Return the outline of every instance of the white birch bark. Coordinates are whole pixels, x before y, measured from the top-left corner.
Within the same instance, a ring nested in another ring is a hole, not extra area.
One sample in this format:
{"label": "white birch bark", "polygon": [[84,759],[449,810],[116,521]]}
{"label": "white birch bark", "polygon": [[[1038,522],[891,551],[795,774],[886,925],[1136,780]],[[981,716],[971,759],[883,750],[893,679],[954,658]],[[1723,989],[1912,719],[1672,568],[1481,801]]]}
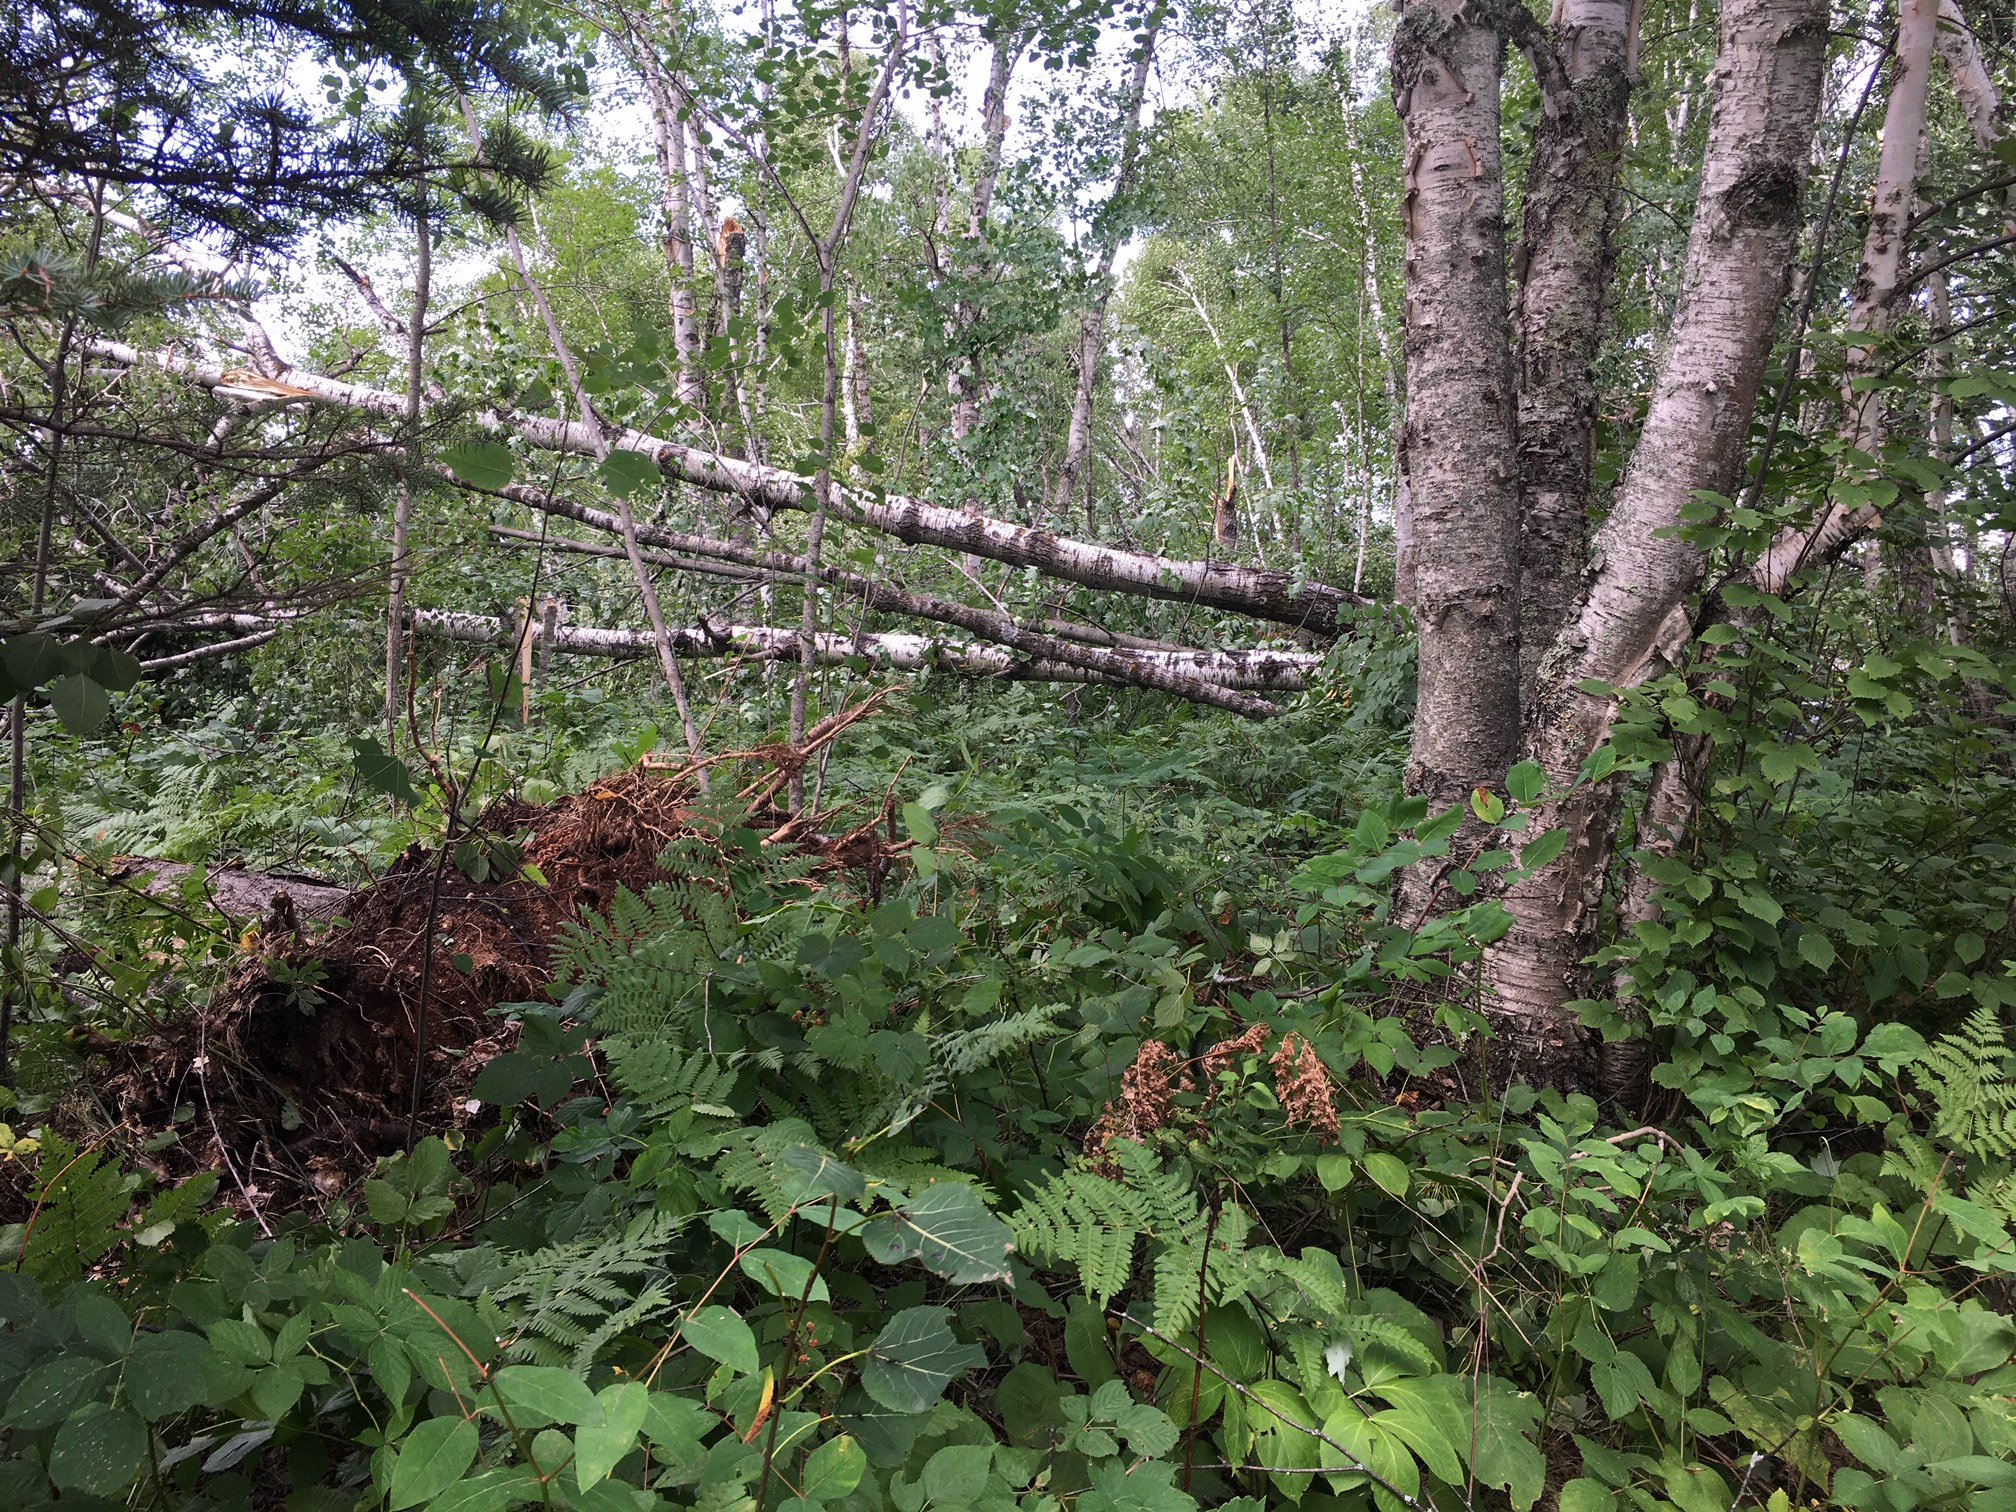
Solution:
{"label": "white birch bark", "polygon": [[[1403,320],[1406,379],[1404,434],[1418,646],[1417,699],[1406,787],[1438,811],[1464,804],[1474,788],[1497,786],[1517,755],[1519,740],[1518,584],[1519,496],[1503,212],[1499,102],[1506,0],[1409,0],[1392,44],[1392,88],[1404,130],[1403,209],[1406,301]],[[1431,866],[1416,866],[1403,876],[1400,895],[1410,918],[1432,907],[1436,879]]]}
{"label": "white birch bark", "polygon": [[[1925,128],[1930,70],[1942,0],[1901,0],[1895,71],[1885,110],[1882,144],[1866,236],[1851,296],[1847,327],[1849,337],[1842,397],[1844,409],[1843,440],[1874,463],[1883,449],[1883,389],[1870,383],[1881,368],[1882,343],[1889,330],[1902,273],[1916,183],[1920,138]],[[1753,581],[1764,593],[1781,594],[1806,563],[1820,560],[1881,524],[1881,511],[1873,504],[1840,501],[1830,497],[1806,525],[1779,532],[1754,569]]]}
{"label": "white birch bark", "polygon": [[[1259,719],[1278,713],[1276,706],[1246,690],[1293,691],[1305,686],[1314,669],[1298,653],[1094,648],[1033,631],[1019,634],[1017,644],[978,643],[908,632],[859,633],[816,632],[811,643],[816,664],[841,667],[858,658],[899,672],[936,668],[963,676],[994,680],[1106,684],[1154,689]],[[564,624],[551,627],[536,617],[529,629],[534,649],[632,660],[657,656],[662,645],[682,659],[800,660],[803,645],[799,629],[703,618],[696,624],[671,627],[662,639],[655,631]],[[306,616],[215,611],[168,612],[155,619],[134,621],[133,629],[161,632],[227,632],[249,638],[270,638]],[[452,611],[409,609],[406,621],[414,634],[514,650],[520,622]]]}
{"label": "white birch bark", "polygon": [[[1330,637],[1346,632],[1348,611],[1364,602],[1354,594],[1290,574],[1206,560],[1179,559],[1061,536],[1052,532],[903,495],[873,495],[833,484],[828,507],[847,521],[903,541],[971,554],[1088,587],[1232,612]],[[491,433],[515,436],[537,449],[599,458],[609,449],[636,451],[650,458],[665,476],[766,509],[810,510],[813,481],[782,468],[672,441],[636,430],[611,427],[607,436],[587,424],[490,407],[471,411],[465,419]],[[402,416],[404,396],[289,367],[282,379],[267,379],[201,359],[100,339],[83,344],[98,358],[175,375],[230,400],[324,404],[382,417]]]}
{"label": "white birch bark", "polygon": [[1567,1004],[1579,996],[1615,832],[1617,784],[1576,784],[1584,762],[1609,736],[1617,710],[1616,689],[1630,686],[1651,672],[1677,628],[1685,634],[1684,601],[1700,584],[1705,561],[1701,548],[1678,531],[1682,509],[1704,490],[1727,495],[1735,484],[1796,242],[1805,171],[1820,101],[1828,19],[1825,0],[1724,0],[1706,154],[1671,335],[1631,467],[1594,545],[1591,581],[1579,609],[1543,662],[1528,722],[1528,753],[1544,770],[1553,791],[1537,808],[1529,834],[1566,830],[1562,857],[1507,890],[1515,927],[1485,957],[1494,1015],[1511,1062],[1493,1071],[1556,1081],[1587,1081],[1586,1036]]}
{"label": "white birch bark", "polygon": [[1963,114],[1978,149],[1991,153],[2005,133],[1999,92],[1984,63],[1976,37],[1955,0],[1942,0],[1935,46],[1949,74]]}
{"label": "white birch bark", "polygon": [[1244,386],[1233,361],[1194,281],[1180,265],[1174,265],[1170,271],[1189,300],[1218,355],[1235,403],[1246,430],[1254,461],[1259,468],[1266,488],[1271,492],[1275,486],[1266,449]]}
{"label": "white birch bark", "polygon": [[1516,39],[1533,60],[1544,105],[1526,175],[1522,239],[1513,261],[1520,280],[1517,305],[1518,439],[1521,486],[1520,634],[1522,682],[1528,683],[1577,601],[1586,564],[1587,517],[1592,500],[1597,396],[1595,366],[1614,264],[1614,234],[1619,216],[1621,159],[1636,11],[1630,0],[1562,0],[1552,41],[1520,10],[1511,13]]}

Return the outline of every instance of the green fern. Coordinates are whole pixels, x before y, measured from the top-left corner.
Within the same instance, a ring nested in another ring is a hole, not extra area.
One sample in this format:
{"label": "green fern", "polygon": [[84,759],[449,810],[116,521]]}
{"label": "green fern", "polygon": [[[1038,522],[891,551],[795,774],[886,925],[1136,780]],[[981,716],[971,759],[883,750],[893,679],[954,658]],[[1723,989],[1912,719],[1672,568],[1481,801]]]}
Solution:
{"label": "green fern", "polygon": [[44,1174],[35,1194],[36,1215],[21,1251],[20,1268],[49,1287],[78,1279],[107,1255],[127,1236],[120,1225],[142,1180],[92,1151],[80,1154],[60,1137],[46,1136],[41,1146],[39,1171]]}
{"label": "green fern", "polygon": [[1935,1134],[1968,1154],[1991,1159],[2006,1159],[2016,1154],[2016,1078],[2011,1075],[2011,1049],[1999,1014],[1989,1007],[1977,1008],[1957,1032],[1940,1037],[1916,1058],[1911,1072],[1933,1101]]}
{"label": "green fern", "polygon": [[[1194,1261],[1205,1238],[1207,1219],[1196,1193],[1185,1177],[1163,1168],[1157,1156],[1135,1140],[1113,1140],[1105,1152],[1120,1174],[1116,1180],[1080,1166],[1055,1174],[1027,1192],[1012,1222],[1019,1251],[1041,1261],[1077,1268],[1084,1291],[1103,1307],[1132,1281],[1137,1240],[1147,1239],[1165,1250],[1187,1251]],[[1173,1313],[1183,1305],[1173,1297],[1165,1304]],[[1194,1294],[1196,1270],[1189,1271],[1189,1284]]]}
{"label": "green fern", "polygon": [[553,1246],[519,1258],[515,1278],[492,1293],[495,1301],[515,1316],[515,1328],[503,1349],[508,1360],[587,1369],[611,1342],[673,1308],[672,1298],[662,1283],[665,1260],[676,1240],[681,1220],[655,1214],[626,1233],[611,1234],[599,1240]]}
{"label": "green fern", "polygon": [[756,979],[754,963],[790,954],[805,926],[806,911],[789,898],[816,864],[811,858],[759,852],[752,858],[728,854],[711,839],[688,835],[667,848],[658,861],[669,878],[640,894],[621,888],[604,915],[569,924],[555,945],[553,963],[557,980],[598,989],[591,1012],[599,1032],[640,1036],[664,1031],[708,1043],[707,1016],[719,998],[723,1008]]}
{"label": "green fern", "polygon": [[917,1083],[901,1088],[892,1099],[885,1100],[875,1118],[857,1132],[854,1149],[905,1128],[930,1107],[933,1101],[954,1086],[959,1079],[1059,1033],[1056,1020],[1068,1010],[1068,1004],[1056,1003],[1009,1014],[968,1028],[939,1035],[930,1041],[932,1064]]}
{"label": "green fern", "polygon": [[671,1040],[617,1036],[601,1041],[614,1083],[633,1100],[644,1122],[655,1126],[680,1115],[718,1122],[735,1119],[732,1106],[738,1079],[736,1071],[703,1054],[684,1054]]}
{"label": "green fern", "polygon": [[716,1164],[713,1173],[725,1188],[750,1194],[774,1224],[793,1209],[799,1169],[783,1164],[784,1151],[795,1147],[821,1149],[811,1125],[802,1119],[787,1116],[763,1127],[736,1131]]}

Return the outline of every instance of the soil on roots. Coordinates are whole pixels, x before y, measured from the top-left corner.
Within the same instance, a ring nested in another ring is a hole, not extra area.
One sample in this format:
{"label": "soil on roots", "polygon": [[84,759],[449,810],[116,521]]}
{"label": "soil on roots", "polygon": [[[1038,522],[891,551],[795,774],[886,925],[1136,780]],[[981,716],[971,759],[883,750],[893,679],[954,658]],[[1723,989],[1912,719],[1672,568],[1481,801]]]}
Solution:
{"label": "soil on roots", "polygon": [[[352,893],[327,932],[310,937],[283,903],[276,906],[245,958],[207,1005],[118,1050],[101,1091],[133,1149],[172,1129],[180,1137],[142,1160],[166,1180],[211,1168],[221,1176],[220,1197],[242,1208],[287,1209],[340,1193],[407,1142],[410,1120],[420,1133],[470,1128],[496,1114],[469,1096],[480,1067],[516,1041],[516,1024],[493,1013],[500,1004],[543,999],[550,980],[550,948],[568,924],[611,903],[622,888],[641,893],[660,877],[659,860],[676,840],[698,838],[702,855],[718,855],[719,819],[696,814],[689,779],[642,767],[545,806],[509,801],[493,806],[474,829],[478,843],[521,842],[523,866],[506,880],[474,882],[453,859],[415,845],[374,882]],[[876,892],[894,859],[883,813],[841,836],[819,835],[813,814],[791,820],[765,807],[739,821],[821,859],[824,873]],[[418,1115],[413,1119],[416,1063],[422,1076]]]}

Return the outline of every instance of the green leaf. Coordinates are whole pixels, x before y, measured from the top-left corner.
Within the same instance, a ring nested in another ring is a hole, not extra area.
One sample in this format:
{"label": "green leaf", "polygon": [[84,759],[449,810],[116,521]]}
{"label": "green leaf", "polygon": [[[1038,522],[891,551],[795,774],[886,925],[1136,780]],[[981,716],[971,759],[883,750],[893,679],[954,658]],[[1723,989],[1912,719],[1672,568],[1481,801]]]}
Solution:
{"label": "green leaf", "polygon": [[1009,1276],[1006,1258],[1013,1241],[1013,1230],[988,1210],[975,1189],[960,1182],[942,1181],[926,1187],[893,1212],[880,1215],[862,1228],[859,1235],[872,1257],[886,1265],[917,1258],[933,1273],[960,1284],[1005,1279]]}
{"label": "green leaf", "polygon": [[812,1262],[801,1256],[782,1250],[766,1247],[747,1251],[740,1256],[739,1265],[743,1272],[770,1294],[794,1305],[803,1297],[811,1301],[830,1301],[830,1290],[824,1278],[815,1275]]}
{"label": "green leaf", "polygon": [[1735,901],[1742,910],[1768,924],[1775,925],[1783,919],[1784,911],[1777,901],[1767,893],[1758,888],[1746,888],[1733,894]]}
{"label": "green leaf", "polygon": [[155,1422],[203,1403],[206,1373],[213,1349],[203,1337],[183,1329],[154,1333],[143,1333],[134,1341],[122,1379],[128,1402],[146,1421]]}
{"label": "green leaf", "polygon": [[1551,864],[1564,850],[1568,834],[1566,827],[1557,827],[1541,834],[1521,847],[1519,853],[1520,866],[1525,870],[1532,871]]}
{"label": "green leaf", "polygon": [[495,1388],[522,1426],[559,1422],[574,1425],[600,1421],[600,1408],[595,1397],[581,1377],[571,1370],[546,1366],[514,1365],[497,1372]]}
{"label": "green leaf", "polygon": [[575,1467],[577,1483],[583,1491],[607,1476],[635,1445],[647,1414],[650,1389],[640,1381],[627,1381],[604,1387],[597,1395],[601,1421],[580,1425],[575,1435]]}
{"label": "green leaf", "polygon": [[1282,1498],[1299,1504],[1312,1479],[1306,1472],[1319,1466],[1323,1454],[1335,1456],[1337,1451],[1319,1443],[1319,1420],[1299,1391],[1284,1381],[1267,1379],[1254,1382],[1247,1388],[1253,1402],[1248,1411],[1254,1435],[1254,1455],[1260,1464],[1278,1468],[1284,1473],[1271,1477],[1274,1490]]}
{"label": "green leaf", "polygon": [[1515,1508],[1522,1512],[1537,1502],[1546,1482],[1546,1460],[1540,1449],[1527,1437],[1537,1423],[1543,1410],[1538,1398],[1490,1375],[1476,1379],[1474,1403],[1467,1404],[1473,1432],[1472,1472],[1481,1483],[1507,1490]]}
{"label": "green leaf", "polygon": [[148,1444],[147,1428],[134,1413],[93,1402],[69,1418],[59,1430],[49,1454],[48,1475],[59,1489],[97,1496],[110,1496],[125,1487],[145,1461]]}
{"label": "green leaf", "polygon": [[138,659],[120,648],[107,644],[94,644],[91,648],[95,653],[89,665],[80,669],[106,689],[112,691],[128,691],[137,685],[143,676],[143,669]]}
{"label": "green leaf", "polygon": [[682,1338],[701,1353],[744,1375],[757,1375],[761,1369],[759,1352],[754,1334],[747,1323],[732,1309],[721,1305],[709,1305],[698,1309],[684,1321],[681,1331]]}
{"label": "green leaf", "polygon": [[474,1461],[478,1450],[478,1433],[474,1421],[461,1418],[442,1417],[429,1419],[417,1425],[402,1443],[390,1479],[388,1506],[395,1511],[427,1502],[459,1480]]}
{"label": "green leaf", "polygon": [[861,1371],[861,1385],[875,1402],[893,1411],[919,1413],[928,1409],[954,1377],[966,1370],[986,1365],[985,1353],[976,1346],[960,1342],[949,1328],[947,1308],[923,1305],[898,1313],[872,1343]]}
{"label": "green leaf", "polygon": [[515,469],[515,460],[509,448],[499,442],[479,440],[457,444],[443,451],[440,458],[460,480],[474,487],[493,491],[504,488],[512,479]]}
{"label": "green leaf", "polygon": [[917,844],[927,846],[933,844],[938,836],[938,828],[931,814],[923,805],[916,803],[907,803],[902,806],[902,819],[908,834]]}
{"label": "green leaf", "polygon": [[1775,784],[1781,784],[1791,780],[1799,771],[1799,763],[1795,752],[1792,748],[1782,745],[1772,745],[1763,751],[1760,758],[1760,767],[1765,778]]}
{"label": "green leaf", "polygon": [[51,636],[42,632],[29,632],[0,641],[0,670],[4,670],[8,695],[34,691],[52,678],[61,674],[68,666],[60,644]]}
{"label": "green leaf", "polygon": [[1336,1154],[1327,1154],[1316,1157],[1315,1169],[1318,1180],[1326,1192],[1335,1193],[1348,1187],[1354,1175],[1354,1164],[1347,1156]]}
{"label": "green leaf", "polygon": [[630,450],[617,449],[611,451],[597,468],[597,477],[610,491],[624,498],[631,498],[660,486],[662,479],[657,463],[650,455]]}
{"label": "green leaf", "polygon": [[934,1453],[923,1469],[922,1484],[928,1499],[935,1505],[949,1508],[970,1506],[979,1501],[986,1489],[991,1473],[994,1445],[982,1443],[949,1446]]}
{"label": "green leaf", "polygon": [[1545,782],[1545,771],[1538,763],[1529,760],[1520,762],[1509,770],[1506,777],[1507,790],[1513,799],[1520,804],[1529,804],[1543,791]]}
{"label": "green leaf", "polygon": [[515,1503],[538,1500],[540,1481],[529,1466],[510,1466],[491,1469],[458,1481],[436,1496],[427,1505],[424,1512],[498,1512]]}
{"label": "green leaf", "polygon": [[842,1203],[850,1203],[860,1198],[866,1191],[866,1179],[863,1174],[821,1150],[807,1144],[791,1144],[779,1153],[779,1162],[797,1174],[798,1179],[788,1184],[788,1194],[793,1202],[801,1204],[823,1198],[838,1197]]}
{"label": "green leaf", "polygon": [[867,1465],[866,1455],[855,1438],[842,1434],[817,1447],[807,1459],[800,1485],[803,1498],[808,1502],[824,1502],[844,1497],[852,1493],[861,1480]]}
{"label": "green leaf", "polygon": [[1597,1480],[1579,1477],[1564,1484],[1559,1494],[1558,1512],[1614,1512],[1617,1507],[1617,1494]]}
{"label": "green leaf", "polygon": [[[1091,1490],[1075,1500],[1077,1512],[1194,1512],[1198,1502],[1173,1484],[1178,1467],[1166,1461],[1151,1461],[1131,1466],[1119,1460],[1101,1460],[1090,1467]],[[1294,1477],[1305,1482],[1308,1477]]]}
{"label": "green leaf", "polygon": [[420,796],[413,785],[407,767],[383,748],[374,735],[351,739],[352,764],[361,782],[369,789],[411,805],[418,804]]}
{"label": "green leaf", "polygon": [[1896,1461],[1899,1452],[1897,1444],[1882,1427],[1852,1413],[1841,1413],[1829,1420],[1828,1425],[1852,1455],[1864,1465],[1880,1474],[1888,1471]]}
{"label": "green leaf", "polygon": [[1410,1175],[1406,1167],[1397,1157],[1385,1152],[1373,1152],[1362,1157],[1362,1163],[1369,1178],[1390,1196],[1397,1198],[1404,1196],[1410,1186]]}
{"label": "green leaf", "polygon": [[701,1408],[691,1401],[664,1391],[654,1391],[648,1396],[642,1430],[651,1441],[661,1461],[672,1466],[696,1463],[702,1456],[701,1435],[712,1425]]}
{"label": "green leaf", "polygon": [[1180,1435],[1169,1415],[1157,1407],[1130,1401],[1113,1412],[1112,1417],[1116,1430],[1127,1443],[1130,1454],[1137,1458],[1158,1458],[1174,1446]]}
{"label": "green leaf", "polygon": [[1797,943],[1798,954],[1808,964],[1819,970],[1826,970],[1832,967],[1836,959],[1835,947],[1825,934],[1810,926],[1801,933]]}
{"label": "green leaf", "polygon": [[1463,1480],[1463,1462],[1468,1456],[1471,1435],[1466,1403],[1459,1399],[1460,1382],[1449,1376],[1403,1376],[1381,1382],[1372,1388],[1390,1405],[1376,1416],[1382,1427],[1405,1443],[1440,1481],[1454,1485]]}
{"label": "green leaf", "polygon": [[110,711],[110,700],[104,688],[87,675],[73,673],[53,680],[46,686],[50,703],[64,727],[74,734],[81,736],[93,734],[104,722]]}
{"label": "green leaf", "polygon": [[1506,810],[1503,800],[1487,788],[1475,787],[1470,798],[1470,807],[1479,819],[1488,824],[1496,824],[1504,818]]}
{"label": "green leaf", "polygon": [[107,1367],[87,1357],[73,1354],[58,1357],[30,1371],[17,1385],[7,1404],[3,1420],[6,1426],[19,1430],[32,1431],[49,1427],[64,1420],[95,1392]]}

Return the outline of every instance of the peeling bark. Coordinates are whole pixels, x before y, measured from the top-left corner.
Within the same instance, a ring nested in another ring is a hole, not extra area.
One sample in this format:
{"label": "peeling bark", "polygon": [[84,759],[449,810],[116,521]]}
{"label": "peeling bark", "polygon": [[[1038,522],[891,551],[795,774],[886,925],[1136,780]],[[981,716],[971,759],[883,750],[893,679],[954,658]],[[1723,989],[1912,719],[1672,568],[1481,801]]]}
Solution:
{"label": "peeling bark", "polygon": [[[1404,434],[1413,572],[1412,596],[1419,632],[1417,703],[1406,785],[1435,811],[1463,804],[1475,787],[1497,785],[1517,755],[1519,738],[1518,589],[1519,500],[1500,159],[1499,83],[1504,56],[1504,0],[1410,0],[1392,45],[1392,85],[1404,132],[1405,312],[1403,350],[1406,373]],[[1435,879],[1424,867],[1403,878],[1402,895],[1413,914],[1427,910]]]}
{"label": "peeling bark", "polygon": [[1517,312],[1518,444],[1521,490],[1519,606],[1522,685],[1530,686],[1538,665],[1579,599],[1586,558],[1587,516],[1592,499],[1597,399],[1595,366],[1615,259],[1614,237],[1621,206],[1619,166],[1632,79],[1627,64],[1636,13],[1629,0],[1565,0],[1552,42],[1525,10],[1511,10],[1514,38],[1532,59],[1542,87],[1543,113],[1534,137],[1525,185],[1523,238],[1512,263],[1520,281]]}
{"label": "peeling bark", "polygon": [[2005,134],[2006,126],[1999,92],[1983,61],[1977,41],[1956,0],[1942,0],[1935,46],[1951,78],[1963,115],[1978,148],[1985,152],[1992,151]]}
{"label": "peeling bark", "polygon": [[1552,794],[1538,806],[1529,834],[1565,828],[1568,843],[1560,859],[1507,890],[1515,928],[1486,954],[1486,974],[1496,998],[1490,1009],[1512,1058],[1509,1073],[1574,1083],[1588,1080],[1586,1035],[1567,1005],[1580,995],[1614,837],[1619,796],[1616,782],[1575,785],[1585,759],[1608,738],[1618,708],[1616,695],[1591,689],[1628,687],[1650,674],[1686,629],[1684,602],[1700,583],[1705,561],[1701,548],[1674,529],[1697,491],[1729,494],[1735,486],[1796,241],[1803,183],[1821,96],[1827,21],[1825,0],[1725,0],[1703,175],[1670,338],[1639,443],[1613,510],[1596,538],[1590,584],[1575,616],[1545,658],[1528,720],[1528,754],[1544,768]]}

